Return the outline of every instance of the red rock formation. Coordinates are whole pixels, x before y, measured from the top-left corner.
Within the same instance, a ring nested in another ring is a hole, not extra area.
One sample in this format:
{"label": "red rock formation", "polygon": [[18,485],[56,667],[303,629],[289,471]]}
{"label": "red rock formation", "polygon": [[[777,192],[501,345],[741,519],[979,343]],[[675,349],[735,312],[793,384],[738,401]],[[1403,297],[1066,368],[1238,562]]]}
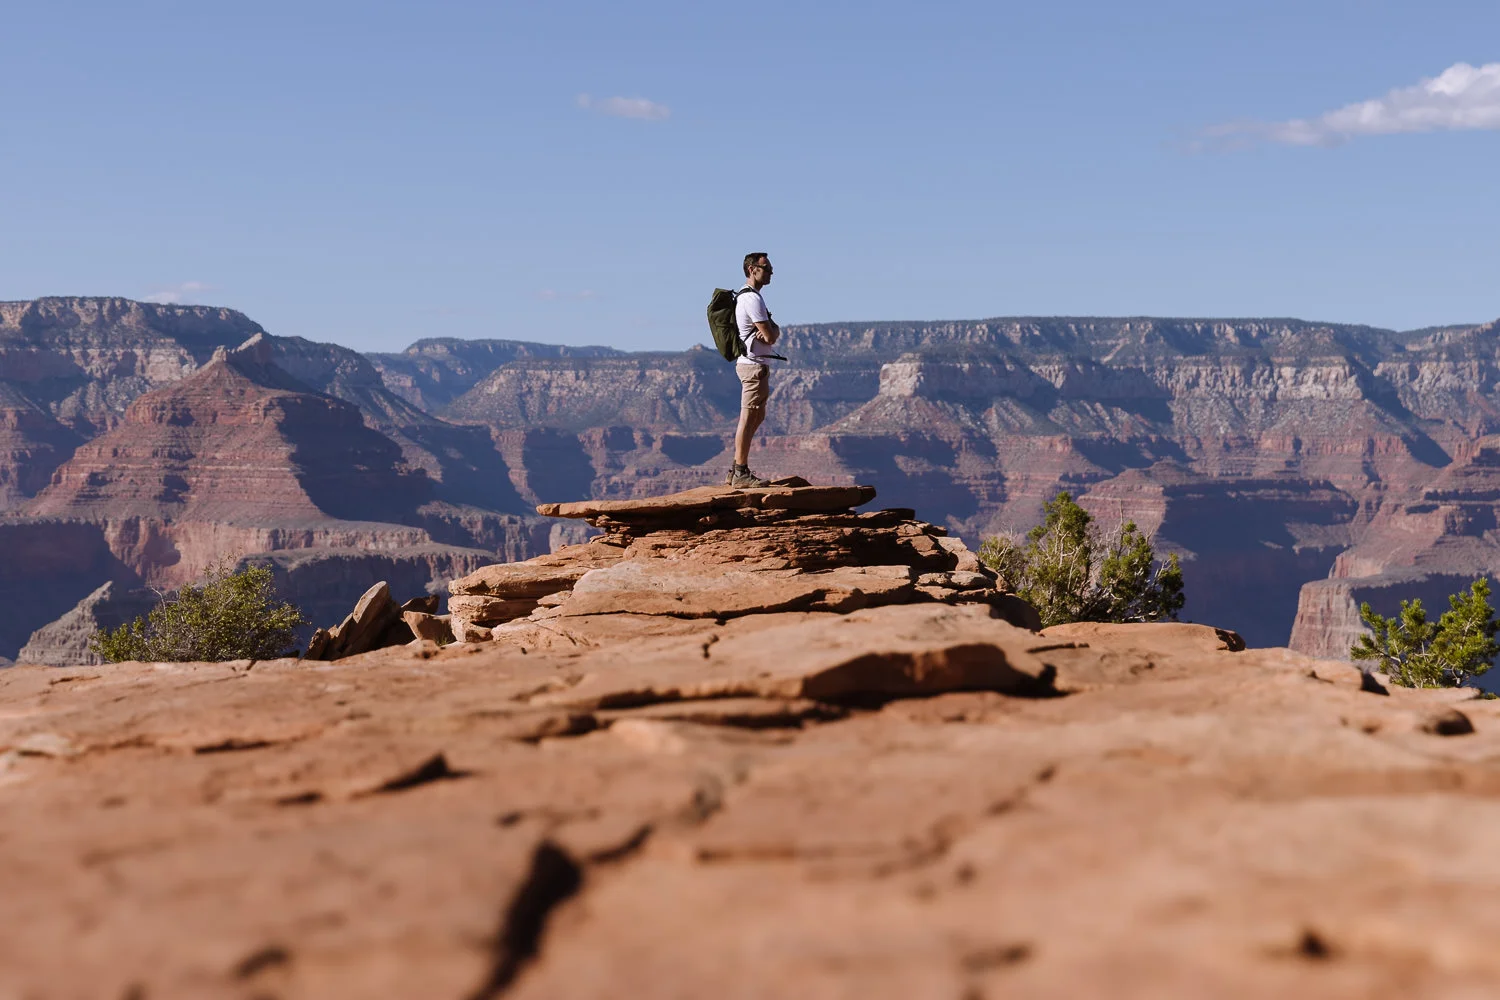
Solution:
{"label": "red rock formation", "polygon": [[993,573],[944,529],[913,519],[910,510],[852,511],[876,496],[870,486],[814,486],[801,479],[786,479],[760,489],[704,487],[667,496],[540,505],[538,514],[584,520],[603,531],[601,537],[523,562],[488,566],[449,584],[452,633],[461,641],[492,640],[522,645],[598,645],[591,633],[602,616],[626,614],[634,620],[653,617],[671,622],[674,635],[713,622],[780,612],[847,612],[867,607],[928,602],[987,605],[996,615],[1021,626],[1040,627],[1035,610],[1001,589]]}
{"label": "red rock formation", "polygon": [[1492,796],[1500,775],[1500,705],[1457,690],[1366,692],[1351,665],[1240,645],[1227,631],[1199,625],[1066,626],[1037,635],[992,618],[984,605],[931,604],[743,616],[724,622],[619,612],[579,617],[593,645],[414,644],[317,664],[286,661],[0,670],[0,995],[51,997],[794,997],[799,998],[1124,997],[1131,998],[1488,996],[1495,980]]}
{"label": "red rock formation", "polygon": [[221,353],[192,376],[141,396],[131,404],[120,427],[81,446],[26,509],[33,516],[99,516],[114,520],[133,515],[166,519],[281,524],[335,517],[346,520],[390,521],[412,511],[428,498],[429,483],[400,465],[399,453],[389,440],[365,427],[357,407],[312,392],[276,368],[247,355]]}

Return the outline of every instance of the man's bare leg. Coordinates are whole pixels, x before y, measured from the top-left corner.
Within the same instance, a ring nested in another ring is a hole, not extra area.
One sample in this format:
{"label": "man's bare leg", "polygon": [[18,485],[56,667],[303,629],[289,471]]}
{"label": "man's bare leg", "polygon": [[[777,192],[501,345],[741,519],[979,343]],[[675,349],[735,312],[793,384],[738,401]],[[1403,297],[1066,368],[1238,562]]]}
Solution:
{"label": "man's bare leg", "polygon": [[735,464],[742,467],[747,466],[751,442],[764,417],[764,407],[752,410],[742,407],[737,429],[735,441]]}

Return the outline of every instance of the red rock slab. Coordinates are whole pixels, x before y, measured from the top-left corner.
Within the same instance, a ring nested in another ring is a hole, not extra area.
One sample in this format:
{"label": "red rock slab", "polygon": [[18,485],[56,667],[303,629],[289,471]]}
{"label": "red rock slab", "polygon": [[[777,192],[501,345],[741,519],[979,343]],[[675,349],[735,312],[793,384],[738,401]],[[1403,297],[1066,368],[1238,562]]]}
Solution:
{"label": "red rock slab", "polygon": [[[1487,936],[1500,912],[1487,839],[1464,822],[1500,815],[1491,795],[1500,773],[1462,751],[1464,740],[1408,732],[1400,743],[1372,738],[1340,720],[1362,702],[1384,718],[1401,713],[1389,700],[1340,689],[1251,657],[1238,657],[1239,669],[1058,699],[996,699],[990,715],[957,714],[958,723],[904,726],[904,713],[965,695],[898,703],[767,750],[700,825],[663,833],[620,872],[601,871],[582,902],[559,908],[548,947],[514,993],[521,998],[647,993],[652,996],[945,997],[1325,997],[1483,996],[1500,968]],[[620,741],[648,759],[703,753],[701,732],[682,725]],[[1428,692],[1398,692],[1408,707],[1432,700]],[[1436,836],[1441,850],[1412,849]]]}
{"label": "red rock slab", "polygon": [[698,699],[757,697],[785,700],[860,701],[929,695],[956,690],[986,690],[1035,695],[1050,694],[1052,674],[1044,662],[1029,652],[1036,636],[990,616],[988,608],[975,606],[907,605],[864,610],[830,620],[812,620],[735,635],[714,641],[696,636],[638,645],[627,659],[609,648],[589,653],[569,666],[580,677],[564,689],[541,694],[534,703],[584,708],[613,708]]}
{"label": "red rock slab", "polygon": [[1111,647],[1179,652],[1211,652],[1222,651],[1237,652],[1245,649],[1245,641],[1234,631],[1201,624],[1173,622],[1127,623],[1076,622],[1052,626],[1040,632],[1045,638],[1086,643],[1101,642]]}
{"label": "red rock slab", "polygon": [[583,575],[575,586],[571,597],[555,609],[562,617],[621,613],[652,614],[691,618],[719,618],[793,611],[851,611],[876,605],[903,603],[916,598],[912,569],[905,566],[854,566],[815,572],[791,570],[728,570],[717,567],[695,568],[685,561],[633,559]]}
{"label": "red rock slab", "polygon": [[658,615],[620,614],[564,617],[550,612],[497,625],[492,630],[492,641],[528,650],[566,653],[675,636],[716,632],[720,628],[713,618],[684,619]]}
{"label": "red rock slab", "polygon": [[445,643],[453,641],[453,637],[449,615],[440,616],[412,610],[402,612],[403,620],[417,639]]}
{"label": "red rock slab", "polygon": [[687,636],[699,636],[701,642],[717,642],[728,637],[796,623],[813,621],[830,622],[838,616],[832,612],[785,613],[771,615],[750,615],[721,621],[711,618],[682,618],[659,615],[624,614],[562,616],[556,613],[541,613],[497,626],[492,631],[493,641],[534,652],[541,651],[556,655],[577,654],[591,649],[628,647],[636,650],[640,642]]}
{"label": "red rock slab", "polygon": [[538,606],[535,599],[514,599],[476,594],[454,594],[449,599],[449,610],[451,615],[471,624],[480,623],[488,626],[523,617],[533,611]]}
{"label": "red rock slab", "polygon": [[575,561],[563,562],[558,558],[562,552],[522,562],[497,564],[483,567],[467,576],[453,580],[449,586],[450,595],[484,595],[510,599],[529,599],[534,603],[537,598],[568,589],[585,573],[592,569],[601,567],[620,558],[623,550],[601,546],[574,546],[565,551]]}
{"label": "red rock slab", "polygon": [[606,517],[622,520],[696,516],[718,510],[748,508],[816,512],[841,511],[867,503],[876,495],[874,486],[772,486],[758,489],[736,489],[718,486],[702,487],[663,496],[629,500],[608,500],[541,504],[535,509],[541,515],[565,518],[587,518]]}

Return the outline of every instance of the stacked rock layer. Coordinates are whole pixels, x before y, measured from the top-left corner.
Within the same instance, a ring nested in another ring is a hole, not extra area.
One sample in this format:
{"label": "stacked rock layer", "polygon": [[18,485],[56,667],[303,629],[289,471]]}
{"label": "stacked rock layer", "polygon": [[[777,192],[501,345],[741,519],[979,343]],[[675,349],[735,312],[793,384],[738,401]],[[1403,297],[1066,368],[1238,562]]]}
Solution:
{"label": "stacked rock layer", "polygon": [[529,561],[485,567],[450,584],[449,610],[454,637],[462,641],[500,640],[522,645],[590,644],[591,619],[620,614],[673,621],[681,632],[692,622],[719,622],[747,615],[786,612],[848,612],[871,607],[910,603],[985,604],[1020,626],[1036,627],[1035,613],[1020,600],[999,590],[997,579],[958,538],[902,509],[855,512],[876,495],[871,486],[814,486],[797,478],[776,481],[768,489],[701,488],[656,498],[540,505],[541,515],[585,520],[604,534]]}

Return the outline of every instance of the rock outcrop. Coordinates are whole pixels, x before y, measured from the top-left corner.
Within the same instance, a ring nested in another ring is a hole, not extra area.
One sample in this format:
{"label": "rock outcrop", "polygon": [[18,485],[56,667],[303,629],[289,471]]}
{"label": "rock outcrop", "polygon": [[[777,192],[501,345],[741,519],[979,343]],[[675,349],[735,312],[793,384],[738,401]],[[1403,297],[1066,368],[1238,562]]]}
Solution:
{"label": "rock outcrop", "polygon": [[1038,625],[1034,609],[998,588],[996,579],[961,542],[939,527],[917,520],[911,510],[853,511],[876,496],[871,486],[815,486],[794,477],[761,489],[706,487],[660,497],[548,504],[536,508],[543,515],[584,520],[604,532],[598,538],[524,562],[489,566],[449,584],[451,628],[460,639],[490,639],[521,644],[569,642],[584,645],[599,644],[592,627],[611,614],[662,618],[680,626],[786,612],[849,612],[869,607],[926,602],[987,605],[1019,626]]}
{"label": "rock outcrop", "polygon": [[216,349],[234,347],[263,330],[240,312],[216,307],[143,303],[119,298],[51,297],[29,301],[0,303],[0,387],[8,386],[69,430],[87,437],[113,427],[131,401],[145,392],[179,380],[209,360]]}
{"label": "rock outcrop", "polygon": [[436,594],[413,598],[399,605],[392,598],[388,583],[381,581],[373,586],[362,596],[348,616],[340,624],[328,629],[318,629],[313,633],[302,659],[310,661],[336,660],[375,650],[409,643],[419,638],[414,622],[436,617],[440,599]]}
{"label": "rock outcrop", "polygon": [[[1247,649],[1231,631],[1192,624],[1062,626],[1039,634],[1006,623],[991,604],[927,600],[844,612],[807,610],[682,619],[627,605],[529,625],[575,629],[593,642],[415,642],[338,659],[0,670],[0,996],[81,997],[802,997],[1331,997],[1486,996],[1499,973],[1488,917],[1494,907],[1491,789],[1500,788],[1500,703],[1457,690],[1368,692],[1354,667],[1275,649]],[[820,559],[873,545],[925,561],[959,555],[906,516],[796,511],[796,489],[689,497],[667,513],[737,521],[668,529],[651,505],[574,508],[630,542],[613,560],[570,581],[561,563],[479,572],[472,589],[512,595],[573,584],[558,609],[592,594],[659,596],[667,590],[582,585],[634,565],[816,576]],[[387,588],[375,588],[339,635],[396,626]]]}

